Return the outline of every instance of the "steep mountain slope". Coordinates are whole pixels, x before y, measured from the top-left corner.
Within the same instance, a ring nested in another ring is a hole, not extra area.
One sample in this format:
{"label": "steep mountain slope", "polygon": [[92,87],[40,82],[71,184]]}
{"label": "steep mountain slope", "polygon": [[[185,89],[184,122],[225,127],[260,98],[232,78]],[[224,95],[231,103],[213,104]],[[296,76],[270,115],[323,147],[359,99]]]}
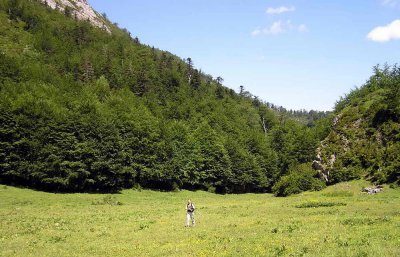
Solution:
{"label": "steep mountain slope", "polygon": [[111,32],[104,19],[104,17],[102,17],[88,4],[87,0],[72,0],[74,1],[66,0],[41,0],[45,5],[53,9],[58,10],[66,14],[66,16],[70,16],[80,20],[86,20],[95,26],[100,28],[110,33]]}
{"label": "steep mountain slope", "polygon": [[360,88],[353,91],[337,103],[335,112],[336,116],[330,133],[318,149],[317,160],[314,161],[313,166],[328,183],[333,183],[365,176],[377,183],[395,183],[399,184],[400,180],[400,69],[396,66],[391,68],[386,66],[382,69],[376,66],[374,75]]}
{"label": "steep mountain slope", "polygon": [[[22,185],[52,191],[110,191],[137,186],[167,190],[183,188],[207,190],[221,192],[269,192],[281,177],[291,172],[299,164],[312,161],[317,143],[325,134],[324,122],[318,122],[315,127],[306,126],[275,111],[253,96],[236,92],[223,86],[220,79],[214,79],[195,68],[190,58],[183,60],[172,54],[142,44],[127,31],[116,27],[106,20],[110,33],[70,13],[84,9],[65,9],[66,1],[58,1],[58,10],[53,10],[54,1],[43,1],[0,0],[0,179],[2,183]],[[86,1],[70,1],[75,8]],[[311,170],[307,170],[307,177],[312,177]]]}

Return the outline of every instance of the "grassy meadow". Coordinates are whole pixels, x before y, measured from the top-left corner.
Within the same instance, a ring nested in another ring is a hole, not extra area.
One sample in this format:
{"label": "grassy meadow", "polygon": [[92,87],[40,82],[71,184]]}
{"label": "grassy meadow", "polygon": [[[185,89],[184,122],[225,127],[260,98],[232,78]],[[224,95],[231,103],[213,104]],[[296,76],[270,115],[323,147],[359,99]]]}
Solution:
{"label": "grassy meadow", "polygon": [[[385,191],[376,195],[370,195],[360,192],[361,187],[369,184],[364,181],[355,181],[336,185],[319,192],[309,192],[285,198],[278,198],[266,194],[219,195],[203,192],[165,192],[125,190],[118,194],[109,195],[99,194],[54,194],[0,185],[0,256],[6,257],[11,256],[137,256],[400,256],[400,189],[385,187]],[[185,203],[190,197],[196,205],[196,227],[185,228]]]}

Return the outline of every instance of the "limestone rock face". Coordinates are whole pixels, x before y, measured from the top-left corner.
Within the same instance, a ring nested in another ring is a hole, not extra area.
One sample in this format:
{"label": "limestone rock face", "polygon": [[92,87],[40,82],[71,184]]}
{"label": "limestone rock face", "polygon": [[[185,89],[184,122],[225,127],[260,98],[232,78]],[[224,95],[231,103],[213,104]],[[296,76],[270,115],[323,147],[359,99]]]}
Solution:
{"label": "limestone rock face", "polygon": [[320,146],[317,150],[317,152],[316,159],[313,161],[312,166],[313,169],[318,171],[320,178],[326,182],[329,182],[330,176],[330,170],[333,166],[336,160],[336,155],[334,154],[331,155],[330,158],[327,163],[324,163],[322,157],[321,158],[322,153],[322,149]]}
{"label": "limestone rock face", "polygon": [[326,182],[330,181],[329,180],[329,170],[320,162],[322,161],[314,160],[312,164],[312,167],[313,169],[318,171],[320,178]]}
{"label": "limestone rock face", "polygon": [[95,11],[86,0],[40,0],[41,2],[46,3],[49,7],[53,9],[57,9],[61,11],[64,11],[66,7],[71,8],[71,14],[80,20],[87,20],[95,26],[100,28],[110,33],[111,33],[110,29],[105,23],[104,18]]}
{"label": "limestone rock face", "polygon": [[372,151],[363,151],[371,146],[370,141],[375,140],[380,144],[378,139],[380,135],[379,130],[376,134],[376,138],[369,139],[368,134],[364,128],[367,122],[364,117],[355,115],[351,112],[343,114],[343,113],[337,115],[333,120],[330,133],[324,140],[320,142],[320,146],[316,150],[316,155],[312,165],[313,169],[317,171],[321,179],[328,183],[332,181],[335,174],[338,170],[346,172],[347,166],[351,167],[351,163],[353,160],[348,156],[361,156],[365,159],[371,158],[370,156],[374,154]]}
{"label": "limestone rock face", "polygon": [[[317,171],[321,179],[328,183],[331,178],[331,171],[337,159],[336,152],[327,151],[328,146],[332,143],[328,138],[321,142],[319,147],[316,150],[316,155],[315,159],[312,164],[312,168]],[[336,139],[339,143],[341,149],[338,150],[341,152],[347,152],[349,149],[349,141],[346,136],[338,132],[337,128],[341,119],[340,114],[334,118],[332,125],[333,130],[336,135]]]}

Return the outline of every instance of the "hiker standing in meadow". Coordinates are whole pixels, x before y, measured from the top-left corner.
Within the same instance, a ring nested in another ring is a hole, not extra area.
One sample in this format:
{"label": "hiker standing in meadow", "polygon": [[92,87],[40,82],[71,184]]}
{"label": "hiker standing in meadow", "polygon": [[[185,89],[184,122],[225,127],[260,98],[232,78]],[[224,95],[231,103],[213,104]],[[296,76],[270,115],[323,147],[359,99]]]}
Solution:
{"label": "hiker standing in meadow", "polygon": [[186,206],[186,211],[187,213],[186,218],[187,216],[186,225],[187,227],[190,226],[190,222],[192,226],[195,226],[195,216],[194,218],[195,207],[191,200],[189,199]]}

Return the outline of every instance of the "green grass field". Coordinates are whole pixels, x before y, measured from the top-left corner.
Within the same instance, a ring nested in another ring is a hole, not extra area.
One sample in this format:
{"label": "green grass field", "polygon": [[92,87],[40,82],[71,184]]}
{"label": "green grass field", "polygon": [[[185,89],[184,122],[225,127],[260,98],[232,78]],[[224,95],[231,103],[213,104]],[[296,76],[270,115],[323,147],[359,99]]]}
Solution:
{"label": "green grass field", "polygon": [[[163,192],[126,190],[114,195],[90,194],[54,194],[0,185],[0,256],[137,256],[400,256],[400,190],[386,187],[384,192],[376,195],[370,195],[359,192],[362,186],[369,185],[364,180],[334,185],[320,192],[310,192],[286,198],[278,198],[266,194],[219,195],[203,192]],[[197,226],[189,228],[185,228],[185,204],[188,197],[193,200],[197,208]]]}

